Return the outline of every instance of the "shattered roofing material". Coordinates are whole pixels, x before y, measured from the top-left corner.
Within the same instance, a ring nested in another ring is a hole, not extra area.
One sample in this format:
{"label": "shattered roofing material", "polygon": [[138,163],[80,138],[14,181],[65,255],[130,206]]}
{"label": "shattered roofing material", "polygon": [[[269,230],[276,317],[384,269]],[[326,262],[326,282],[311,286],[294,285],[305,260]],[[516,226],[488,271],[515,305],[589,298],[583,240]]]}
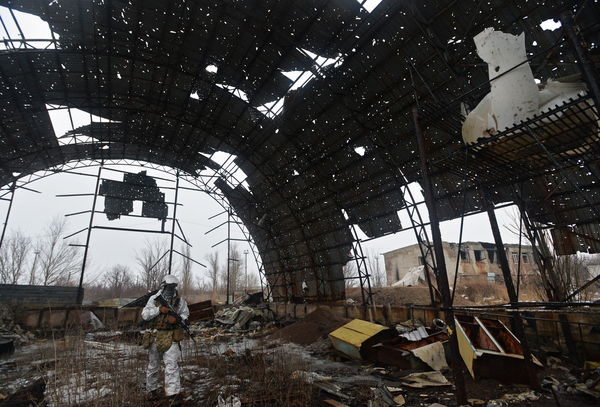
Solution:
{"label": "shattered roofing material", "polygon": [[[343,266],[348,259],[352,241],[349,224],[357,224],[371,238],[402,229],[397,212],[406,205],[399,186],[419,179],[416,149],[410,111],[417,96],[434,166],[436,191],[443,219],[458,217],[463,210],[461,194],[467,181],[465,211],[481,210],[480,188],[492,187],[495,202],[515,201],[513,185],[522,183],[523,198],[532,209],[533,220],[558,224],[593,221],[589,207],[597,202],[597,163],[588,174],[577,166],[567,167],[589,192],[588,198],[562,185],[552,200],[539,194],[548,179],[557,180],[556,163],[549,163],[540,151],[530,154],[528,136],[507,134],[510,145],[501,146],[492,141],[471,150],[466,166],[460,132],[462,103],[473,108],[489,89],[487,69],[475,53],[472,37],[487,27],[514,33],[525,32],[533,71],[541,81],[579,72],[560,32],[542,30],[540,23],[559,14],[571,1],[406,1],[384,0],[369,13],[355,0],[243,0],[201,1],[1,0],[0,5],[38,16],[48,24],[52,35],[43,42],[7,34],[0,53],[0,184],[12,182],[13,173],[26,174],[76,160],[139,160],[174,167],[192,175],[221,168],[213,159],[217,151],[235,155],[234,163],[245,173],[247,188],[221,180],[216,183],[253,236],[276,296],[301,295],[302,282],[306,280],[311,298],[323,299],[344,298]],[[591,129],[566,132],[556,143],[555,157],[566,162],[588,161],[596,146],[590,142]],[[106,119],[79,126],[66,134],[54,134],[50,113],[67,106]],[[598,41],[597,13],[584,12],[577,15],[577,23],[589,39]],[[564,148],[575,150],[585,144],[589,149],[567,158]]]}

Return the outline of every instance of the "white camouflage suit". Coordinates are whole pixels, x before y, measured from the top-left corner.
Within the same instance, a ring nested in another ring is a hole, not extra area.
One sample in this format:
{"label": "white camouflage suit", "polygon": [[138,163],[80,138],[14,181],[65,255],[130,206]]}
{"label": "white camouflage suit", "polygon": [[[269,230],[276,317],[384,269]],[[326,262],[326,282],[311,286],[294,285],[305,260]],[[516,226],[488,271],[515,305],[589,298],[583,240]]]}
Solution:
{"label": "white camouflage suit", "polygon": [[[166,352],[162,353],[157,350],[156,342],[154,339],[148,349],[149,353],[149,361],[147,369],[146,382],[147,391],[151,392],[160,388],[159,380],[160,361],[163,360],[165,367],[165,393],[167,397],[181,393],[180,374],[178,361],[181,355],[180,347],[178,342],[173,342],[171,346]],[[159,306],[155,305],[155,298],[162,293],[160,292],[150,297],[141,314],[142,318],[146,321],[150,321],[160,314]],[[189,316],[189,310],[186,301],[182,298],[180,298],[178,309],[175,311],[186,321]]]}

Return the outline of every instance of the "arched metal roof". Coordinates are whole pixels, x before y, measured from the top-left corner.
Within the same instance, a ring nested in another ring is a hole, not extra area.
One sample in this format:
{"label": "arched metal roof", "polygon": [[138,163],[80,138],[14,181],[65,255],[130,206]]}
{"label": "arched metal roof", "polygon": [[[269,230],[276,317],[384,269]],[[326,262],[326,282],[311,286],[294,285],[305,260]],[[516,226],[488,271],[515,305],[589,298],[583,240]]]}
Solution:
{"label": "arched metal roof", "polygon": [[[371,238],[401,230],[397,211],[406,206],[399,187],[419,179],[418,157],[410,109],[418,101],[428,139],[441,218],[448,219],[481,209],[480,188],[490,188],[497,203],[515,200],[515,185],[519,186],[537,221],[556,224],[598,221],[592,209],[598,202],[596,143],[589,143],[590,131],[575,131],[568,135],[570,148],[590,145],[575,157],[564,155],[559,142],[553,154],[587,189],[568,190],[548,204],[537,187],[556,172],[557,161],[533,157],[518,134],[509,150],[478,146],[466,152],[460,137],[461,103],[473,107],[489,89],[487,67],[476,55],[472,37],[488,26],[511,33],[524,32],[536,45],[530,47],[534,74],[542,80],[579,72],[560,31],[544,31],[538,24],[568,8],[578,12],[577,3],[558,1],[383,1],[369,13],[356,0],[221,0],[217,1],[111,0],[2,0],[12,13],[33,13],[49,24],[50,38],[33,38],[22,32],[11,36],[3,18],[6,33],[0,56],[0,184],[6,184],[18,176],[74,160],[93,159],[135,159],[178,168],[192,176],[233,163],[245,174],[244,184],[217,177],[214,184],[226,195],[254,238],[276,296],[300,295],[302,281],[307,281],[312,298],[331,300],[344,298],[343,265],[348,261],[353,237],[348,225],[357,224]],[[101,118],[57,136],[52,128],[52,110],[71,108]],[[588,38],[598,44],[598,10],[592,5],[575,20]],[[224,152],[236,157],[224,164],[213,160],[215,152]],[[577,171],[577,159],[595,167],[591,170]]]}

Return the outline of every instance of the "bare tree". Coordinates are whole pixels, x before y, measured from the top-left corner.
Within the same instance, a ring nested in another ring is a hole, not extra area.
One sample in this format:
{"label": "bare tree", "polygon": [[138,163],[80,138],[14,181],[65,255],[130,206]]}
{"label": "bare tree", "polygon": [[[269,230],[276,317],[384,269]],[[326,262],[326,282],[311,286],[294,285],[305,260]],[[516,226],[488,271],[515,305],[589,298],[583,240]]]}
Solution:
{"label": "bare tree", "polygon": [[189,245],[184,244],[181,249],[181,253],[187,257],[181,257],[181,261],[180,265],[181,269],[181,278],[180,291],[183,296],[187,296],[191,294],[193,289],[192,263],[191,258],[191,250]]}
{"label": "bare tree", "polygon": [[0,282],[7,284],[17,284],[25,272],[25,267],[27,262],[27,258],[31,245],[31,240],[18,231],[7,237],[0,248]]}
{"label": "bare tree", "polygon": [[[534,282],[531,286],[540,298],[551,301],[564,301],[570,293],[586,282],[589,276],[586,259],[579,255],[558,255],[553,249],[554,245],[551,234],[546,229],[528,230],[521,222],[519,210],[515,209],[510,216],[510,223],[504,226],[507,230],[517,236],[521,233],[521,238],[528,243],[534,242],[533,246],[534,252],[534,259],[538,268],[540,284]],[[534,223],[533,227],[542,226]]]}
{"label": "bare tree", "polygon": [[136,261],[140,267],[140,278],[142,283],[148,291],[157,288],[169,270],[168,261],[168,253],[169,249],[164,242],[147,240],[143,249],[136,253]]}
{"label": "bare tree", "polygon": [[205,257],[208,263],[208,275],[210,287],[213,296],[215,296],[217,292],[218,288],[218,281],[220,273],[219,258],[218,251],[211,252],[213,253],[208,253]]}
{"label": "bare tree", "polygon": [[356,264],[356,260],[352,259],[342,267],[343,275],[345,279],[345,288],[356,287],[358,284],[357,271]]}
{"label": "bare tree", "polygon": [[82,260],[82,255],[80,251],[63,240],[63,236],[66,225],[66,221],[61,217],[55,217],[46,228],[45,236],[36,243],[36,249],[39,253],[37,262],[39,269],[34,270],[39,279],[39,282],[43,285],[70,285],[74,283],[74,277],[80,269]]}
{"label": "bare tree", "polygon": [[103,281],[104,281],[104,286],[113,297],[119,298],[123,296],[124,292],[130,289],[133,284],[133,282],[130,269],[124,265],[114,265],[109,271],[105,273]]}

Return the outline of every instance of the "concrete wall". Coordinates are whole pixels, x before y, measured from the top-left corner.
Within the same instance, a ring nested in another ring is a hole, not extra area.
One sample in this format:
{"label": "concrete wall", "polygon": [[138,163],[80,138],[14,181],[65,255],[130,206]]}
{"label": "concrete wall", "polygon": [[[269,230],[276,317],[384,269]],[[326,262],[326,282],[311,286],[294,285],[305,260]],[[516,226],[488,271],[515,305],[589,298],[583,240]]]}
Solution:
{"label": "concrete wall", "polygon": [[[421,265],[421,252],[418,244],[416,244],[391,251],[383,254],[384,258],[386,276],[388,285],[391,285],[404,277],[412,269]],[[443,241],[444,255],[447,266],[447,271],[450,281],[453,281],[455,268],[454,264],[456,257],[449,243]]]}
{"label": "concrete wall", "polygon": [[37,309],[49,307],[76,305],[78,287],[48,286],[24,285],[0,284],[0,302],[11,304],[18,304],[20,307],[30,309]]}
{"label": "concrete wall", "polygon": [[92,311],[104,325],[111,329],[128,328],[134,328],[141,323],[140,315],[141,308],[90,307],[77,308],[72,307],[70,308],[48,308],[44,309],[23,311],[17,315],[17,322],[26,328],[31,330],[52,331],[67,331],[73,329],[77,330],[82,327],[86,328],[86,324],[89,323],[87,314]]}

